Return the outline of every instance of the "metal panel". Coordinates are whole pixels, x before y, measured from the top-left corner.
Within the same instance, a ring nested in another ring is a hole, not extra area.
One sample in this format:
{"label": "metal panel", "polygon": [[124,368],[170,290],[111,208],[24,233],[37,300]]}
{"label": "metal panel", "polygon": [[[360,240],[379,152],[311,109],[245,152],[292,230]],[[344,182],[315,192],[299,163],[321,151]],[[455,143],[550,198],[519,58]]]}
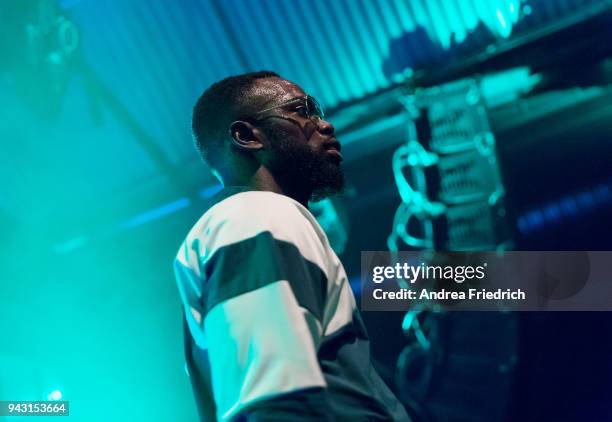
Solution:
{"label": "metal panel", "polygon": [[[496,37],[507,37],[516,23],[523,3],[518,0],[475,1],[371,0],[314,0],[306,3],[277,0],[184,0],[179,2],[134,0],[128,2],[102,1],[66,1],[62,4],[79,25],[82,36],[82,48],[88,59],[140,120],[160,142],[172,161],[181,162],[195,156],[189,138],[189,117],[191,106],[202,90],[211,83],[225,76],[250,70],[271,69],[296,82],[321,99],[327,108],[376,92],[403,78],[383,70],[384,61],[389,57],[391,42],[421,26],[431,44],[415,43],[395,53],[399,62],[418,62],[449,47],[452,38],[457,42],[464,40],[479,23],[483,23]],[[569,0],[555,6],[549,0],[529,1],[534,24],[577,9],[583,2]]]}

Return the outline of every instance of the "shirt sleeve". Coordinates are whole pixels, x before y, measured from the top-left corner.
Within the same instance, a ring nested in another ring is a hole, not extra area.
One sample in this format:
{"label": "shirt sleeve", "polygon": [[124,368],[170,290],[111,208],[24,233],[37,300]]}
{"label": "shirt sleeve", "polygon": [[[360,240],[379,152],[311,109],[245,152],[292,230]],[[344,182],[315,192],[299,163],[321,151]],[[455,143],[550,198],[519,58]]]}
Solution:
{"label": "shirt sleeve", "polygon": [[[325,420],[328,416],[325,394],[326,384],[317,357],[322,331],[322,319],[327,283],[322,254],[323,247],[311,225],[292,204],[283,203],[273,216],[253,210],[246,215],[236,216],[228,215],[223,224],[215,225],[202,244],[206,250],[202,252],[200,272],[203,280],[201,308],[202,326],[208,349],[213,391],[218,414],[221,420],[239,420],[246,415],[248,421],[297,420]],[[241,236],[239,227],[248,228]]]}

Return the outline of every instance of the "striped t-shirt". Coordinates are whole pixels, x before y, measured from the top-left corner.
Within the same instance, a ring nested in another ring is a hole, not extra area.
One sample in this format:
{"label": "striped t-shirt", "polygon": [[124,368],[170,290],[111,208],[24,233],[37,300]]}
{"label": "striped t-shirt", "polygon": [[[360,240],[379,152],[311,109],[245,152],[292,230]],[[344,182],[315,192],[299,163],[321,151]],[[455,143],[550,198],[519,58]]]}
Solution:
{"label": "striped t-shirt", "polygon": [[244,187],[227,187],[214,197],[209,207],[188,234],[177,255],[174,268],[184,309],[186,357],[191,380],[202,420],[240,420],[245,415],[250,420],[325,420],[357,421],[408,420],[405,410],[371,365],[368,338],[343,267],[320,226],[308,209],[289,197],[271,192],[250,190]]}

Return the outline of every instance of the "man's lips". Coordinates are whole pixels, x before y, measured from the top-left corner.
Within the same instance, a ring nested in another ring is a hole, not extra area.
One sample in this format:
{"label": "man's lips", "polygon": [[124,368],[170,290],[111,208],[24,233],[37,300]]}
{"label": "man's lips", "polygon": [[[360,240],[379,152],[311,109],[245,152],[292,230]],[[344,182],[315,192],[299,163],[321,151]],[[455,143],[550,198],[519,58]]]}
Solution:
{"label": "man's lips", "polygon": [[326,152],[331,155],[338,159],[340,161],[344,160],[341,154],[338,150],[334,148],[329,148],[331,149],[327,149]]}
{"label": "man's lips", "polygon": [[336,157],[339,161],[343,160],[342,154],[340,153],[341,149],[341,145],[334,137],[333,139],[324,143],[324,147],[327,153]]}

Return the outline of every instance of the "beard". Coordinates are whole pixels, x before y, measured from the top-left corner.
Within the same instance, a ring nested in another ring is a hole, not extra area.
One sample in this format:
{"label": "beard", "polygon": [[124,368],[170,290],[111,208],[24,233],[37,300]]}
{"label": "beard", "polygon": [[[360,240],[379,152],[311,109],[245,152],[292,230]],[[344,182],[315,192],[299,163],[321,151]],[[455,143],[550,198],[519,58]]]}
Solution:
{"label": "beard", "polygon": [[345,187],[345,177],[339,162],[330,156],[322,146],[320,150],[314,150],[310,144],[298,133],[302,139],[295,135],[298,128],[288,128],[277,125],[268,125],[266,132],[273,158],[267,165],[278,183],[290,191],[311,192],[310,201],[316,202],[342,192]]}

